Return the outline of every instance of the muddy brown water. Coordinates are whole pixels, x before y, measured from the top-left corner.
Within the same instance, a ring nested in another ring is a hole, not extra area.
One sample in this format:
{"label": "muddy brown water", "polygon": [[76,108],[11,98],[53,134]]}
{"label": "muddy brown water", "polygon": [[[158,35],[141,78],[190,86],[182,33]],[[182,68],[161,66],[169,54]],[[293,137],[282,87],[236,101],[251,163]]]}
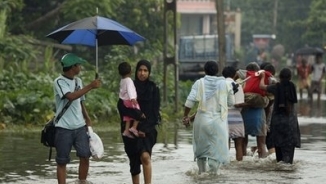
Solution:
{"label": "muddy brown water", "polygon": [[[239,183],[297,183],[301,184],[306,183],[325,183],[326,179],[324,172],[326,169],[326,101],[323,99],[319,104],[315,101],[312,103],[307,100],[300,100],[298,106],[298,111],[300,127],[302,135],[302,148],[296,149],[295,154],[295,163],[291,166],[280,164],[275,162],[275,155],[271,155],[264,159],[258,159],[256,155],[250,156],[246,156],[242,162],[235,161],[234,147],[230,149],[231,164],[221,167],[218,176],[198,176],[196,164],[193,160],[193,154],[191,142],[191,129],[179,128],[177,138],[178,138],[176,146],[173,139],[175,136],[172,130],[169,134],[169,138],[167,144],[163,144],[161,141],[154,147],[152,159],[153,159],[153,184],[188,184]],[[39,133],[33,133],[22,134],[18,133],[0,133],[0,183],[24,184],[49,183],[56,183],[56,168],[54,160],[47,162],[48,150],[39,143]],[[92,160],[89,173],[89,180],[96,184],[118,184],[131,183],[129,172],[128,160],[124,152],[119,132],[116,131],[98,132],[104,144],[105,150],[105,156],[99,161]],[[74,181],[77,176],[78,161],[72,152],[72,162],[67,166],[68,174],[68,182]],[[254,138],[248,144],[254,144]]]}

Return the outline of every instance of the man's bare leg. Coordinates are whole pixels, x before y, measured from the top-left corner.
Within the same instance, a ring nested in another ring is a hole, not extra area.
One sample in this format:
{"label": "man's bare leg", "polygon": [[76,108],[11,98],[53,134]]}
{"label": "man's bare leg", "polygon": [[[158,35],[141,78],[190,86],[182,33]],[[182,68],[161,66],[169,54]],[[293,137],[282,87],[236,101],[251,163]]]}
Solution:
{"label": "man's bare leg", "polygon": [[258,136],[256,137],[257,143],[257,145],[259,158],[265,158],[267,156],[267,152],[265,148],[266,147],[265,145],[265,141],[266,137],[264,136]]}
{"label": "man's bare leg", "polygon": [[302,89],[299,89],[300,99],[302,99],[302,95],[303,91]]}
{"label": "man's bare leg", "polygon": [[248,139],[248,135],[245,135],[245,139],[244,137],[242,147],[243,156],[246,156],[247,155],[247,151]]}
{"label": "man's bare leg", "polygon": [[79,169],[79,180],[86,180],[88,174],[89,166],[89,159],[87,158],[80,158]]}
{"label": "man's bare leg", "polygon": [[57,164],[57,178],[58,184],[65,184],[66,182],[66,164]]}
{"label": "man's bare leg", "polygon": [[321,102],[320,101],[321,93],[319,91],[317,94],[317,103]]}
{"label": "man's bare leg", "polygon": [[236,153],[236,160],[238,161],[242,161],[243,159],[243,154],[244,156],[243,150],[243,146],[244,138],[237,138],[235,139],[234,140],[235,147]]}

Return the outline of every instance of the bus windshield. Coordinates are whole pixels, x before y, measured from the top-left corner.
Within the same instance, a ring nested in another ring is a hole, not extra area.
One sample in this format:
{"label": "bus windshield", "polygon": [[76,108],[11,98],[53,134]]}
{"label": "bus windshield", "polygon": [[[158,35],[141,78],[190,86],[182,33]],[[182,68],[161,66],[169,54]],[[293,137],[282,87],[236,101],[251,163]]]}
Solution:
{"label": "bus windshield", "polygon": [[[217,60],[218,56],[218,36],[216,35],[201,35],[197,36],[186,36],[180,37],[179,44],[179,60],[180,62],[185,61],[191,62],[192,61],[196,62],[201,61],[213,60]],[[234,53],[233,44],[233,40],[230,35],[225,35],[226,41],[226,59],[230,62],[233,58],[233,51]]]}

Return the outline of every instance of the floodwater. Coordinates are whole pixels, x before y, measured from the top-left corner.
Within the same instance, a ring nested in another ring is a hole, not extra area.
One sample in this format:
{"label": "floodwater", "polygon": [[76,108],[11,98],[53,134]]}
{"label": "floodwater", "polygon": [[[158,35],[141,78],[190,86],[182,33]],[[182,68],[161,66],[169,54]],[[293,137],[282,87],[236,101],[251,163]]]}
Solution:
{"label": "floodwater", "polygon": [[[283,183],[308,184],[312,183],[317,184],[325,183],[326,179],[324,172],[326,169],[326,100],[324,95],[322,101],[318,104],[315,102],[311,103],[306,100],[300,100],[298,107],[299,122],[302,135],[302,147],[295,150],[295,163],[291,165],[276,163],[274,154],[264,159],[258,159],[256,153],[252,156],[246,156],[242,162],[235,161],[235,155],[234,148],[230,149],[231,164],[222,166],[217,176],[210,176],[206,175],[198,176],[196,162],[193,161],[193,154],[191,142],[191,129],[187,129],[182,127],[178,128],[178,135],[175,137],[172,130],[169,136],[167,144],[159,143],[155,145],[152,158],[153,162],[153,184],[206,184],[223,183],[238,184],[245,183],[262,184]],[[0,133],[0,183],[19,184],[49,184],[56,183],[56,168],[54,160],[47,161],[48,153],[48,149],[39,143],[39,133],[30,133],[26,134],[14,133]],[[99,161],[92,160],[90,164],[89,180],[96,184],[127,184],[131,183],[129,172],[128,160],[124,152],[119,132],[115,131],[108,131],[106,132],[98,132],[104,144],[105,150],[105,156]],[[68,182],[74,181],[77,177],[78,161],[73,152],[72,157],[72,162],[67,166],[68,174]],[[255,138],[250,138],[249,146],[255,145]],[[173,139],[177,136],[177,140]]]}

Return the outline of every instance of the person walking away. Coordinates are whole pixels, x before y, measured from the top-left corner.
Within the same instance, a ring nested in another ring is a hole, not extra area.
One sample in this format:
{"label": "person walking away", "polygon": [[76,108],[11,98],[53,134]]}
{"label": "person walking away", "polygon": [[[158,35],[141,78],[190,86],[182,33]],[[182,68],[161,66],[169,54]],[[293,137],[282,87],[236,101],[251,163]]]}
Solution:
{"label": "person walking away", "polygon": [[236,160],[238,161],[242,161],[243,159],[243,143],[245,135],[243,119],[242,120],[241,110],[241,106],[244,102],[244,93],[241,85],[240,85],[233,80],[233,76],[234,78],[236,74],[236,71],[234,67],[228,66],[223,69],[222,74],[226,79],[226,81],[234,90],[235,102],[234,106],[228,108],[228,116],[229,138],[229,148],[231,147],[230,143],[231,139],[234,141],[234,145],[236,153]]}
{"label": "person walking away", "polygon": [[308,64],[306,59],[302,57],[301,62],[297,67],[298,81],[298,85],[299,89],[300,99],[302,99],[303,91],[303,89],[306,89],[308,94],[308,98],[311,98],[310,89],[310,82],[311,66]]}
{"label": "person walking away", "polygon": [[[269,155],[275,153],[275,149],[273,143],[270,133],[270,127],[271,117],[274,101],[274,96],[272,93],[268,93],[267,91],[266,95],[269,101],[268,105],[264,108],[265,112],[267,127],[267,132],[265,140],[266,145],[268,152]],[[261,65],[260,68],[271,73],[273,75],[266,78],[266,73],[265,76],[265,84],[268,85],[277,83],[277,80],[274,75],[275,75],[275,67],[271,64],[269,63],[265,63],[265,65]],[[269,80],[266,80],[267,79]]]}
{"label": "person walking away", "polygon": [[[265,141],[266,143],[267,128],[265,112],[264,108],[268,105],[268,99],[265,92],[259,88],[260,78],[261,77],[256,75],[260,68],[257,63],[251,62],[246,66],[246,70],[238,70],[236,76],[243,80],[244,79],[250,77],[244,84],[243,88],[245,95],[245,103],[242,107],[241,113],[244,122],[245,130],[245,137],[243,147],[243,151],[244,155],[247,155],[248,136],[250,135],[256,137],[257,147],[252,147],[251,151],[254,153],[258,148],[258,154],[259,158],[263,158],[267,156],[266,146]],[[269,76],[272,75],[267,71],[259,73],[264,73]],[[265,80],[266,83],[269,80]],[[264,100],[258,100],[262,98]]]}
{"label": "person walking away", "polygon": [[265,75],[263,73],[260,84],[260,88],[274,94],[274,102],[272,115],[271,122],[271,134],[273,142],[275,147],[276,157],[277,162],[283,161],[285,163],[293,164],[293,162],[295,147],[300,148],[301,144],[300,132],[295,104],[297,103],[297,97],[295,84],[291,80],[291,70],[287,68],[283,68],[280,72],[279,79],[280,77],[280,82],[270,85],[266,85],[264,82]]}
{"label": "person walking away", "polygon": [[[66,184],[66,166],[70,161],[70,155],[72,146],[76,149],[76,154],[79,158],[79,162],[78,179],[75,183],[84,184],[92,183],[86,180],[89,168],[89,159],[91,155],[89,143],[89,137],[87,133],[87,126],[91,126],[92,123],[84,104],[85,97],[84,95],[93,89],[100,87],[101,84],[100,79],[96,79],[86,86],[83,87],[81,78],[75,77],[81,72],[81,64],[85,63],[86,61],[72,53],[68,53],[63,56],[61,60],[61,64],[63,68],[63,74],[62,74],[54,80],[54,90],[56,109],[56,116],[59,114],[67,102],[72,102],[70,106],[56,124],[55,145],[56,150],[57,178],[58,184]],[[76,88],[76,80],[78,86]]]}
{"label": "person walking away", "polygon": [[317,103],[321,102],[320,101],[320,97],[322,92],[322,79],[324,78],[325,74],[325,65],[322,60],[322,54],[317,54],[316,57],[316,61],[312,66],[312,79],[310,91],[311,99],[313,102],[313,93],[316,92],[317,92]]}
{"label": "person walking away", "polygon": [[123,100],[119,98],[117,105],[121,120],[121,134],[125,129],[125,123],[123,120],[123,116],[127,114],[131,117],[135,119],[140,119],[140,122],[138,126],[138,130],[139,137],[135,137],[134,139],[124,136],[122,138],[124,144],[124,148],[129,160],[130,170],[132,181],[133,184],[140,184],[140,179],[139,175],[141,172],[141,164],[143,170],[144,180],[144,184],[150,184],[152,181],[152,161],[151,159],[153,146],[156,144],[157,136],[157,132],[156,127],[160,121],[160,96],[159,89],[155,83],[150,80],[151,69],[151,65],[149,61],[145,60],[141,60],[137,63],[134,83],[136,88],[137,94],[137,99],[140,107],[145,116],[144,120],[141,118],[141,114],[134,110],[136,109],[126,108],[123,104]]}
{"label": "person walking away", "polygon": [[204,66],[205,76],[195,82],[193,85],[185,103],[183,122],[184,126],[188,126],[190,121],[189,114],[192,107],[198,102],[198,106],[193,124],[193,145],[194,157],[197,162],[199,170],[199,174],[206,172],[206,162],[208,162],[209,170],[210,174],[216,175],[220,165],[229,163],[228,132],[228,125],[227,121],[228,111],[228,107],[234,106],[234,97],[232,88],[226,81],[224,77],[217,77],[218,69],[218,64],[214,61],[207,61]]}
{"label": "person walking away", "polygon": [[[119,98],[123,100],[124,105],[128,108],[134,108],[138,110],[140,110],[139,103],[138,105],[137,98],[137,94],[136,89],[132,80],[130,77],[131,73],[131,68],[130,64],[126,62],[121,62],[118,67],[119,73],[121,77],[120,83],[119,94]],[[122,135],[133,139],[133,134],[137,137],[139,136],[137,128],[139,121],[132,118],[128,116],[124,116],[123,119],[126,123],[125,129]],[[131,125],[131,121],[133,120],[132,127]],[[144,118],[144,115],[141,117]]]}

